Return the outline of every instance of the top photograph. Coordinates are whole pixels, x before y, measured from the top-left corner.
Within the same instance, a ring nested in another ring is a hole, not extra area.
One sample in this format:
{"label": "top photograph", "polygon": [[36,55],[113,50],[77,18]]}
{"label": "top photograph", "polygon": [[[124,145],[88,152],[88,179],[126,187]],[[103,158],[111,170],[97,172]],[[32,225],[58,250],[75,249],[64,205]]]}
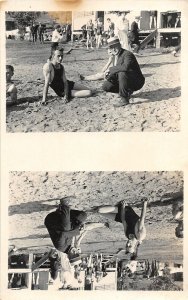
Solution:
{"label": "top photograph", "polygon": [[6,130],[11,133],[20,132],[32,132],[180,132],[181,111],[181,12],[176,10],[168,11],[129,10],[125,11],[28,11],[5,11],[6,65]]}

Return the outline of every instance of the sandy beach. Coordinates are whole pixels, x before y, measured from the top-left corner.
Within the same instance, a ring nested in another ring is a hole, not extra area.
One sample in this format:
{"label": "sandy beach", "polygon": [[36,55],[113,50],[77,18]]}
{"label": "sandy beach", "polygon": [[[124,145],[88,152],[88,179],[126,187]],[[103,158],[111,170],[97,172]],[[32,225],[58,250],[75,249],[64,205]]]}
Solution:
{"label": "sandy beach", "polygon": [[[175,57],[171,54],[158,52],[155,49],[143,50],[137,58],[146,79],[144,87],[139,91],[135,92],[130,100],[131,104],[125,107],[114,108],[112,104],[118,101],[118,95],[102,91],[101,87],[103,81],[83,82],[93,89],[97,89],[98,93],[94,96],[87,98],[75,98],[67,104],[49,88],[48,105],[40,107],[39,102],[42,98],[42,94],[44,82],[42,71],[42,67],[47,60],[50,54],[50,43],[42,44],[33,44],[28,41],[23,41],[7,40],[7,50],[6,63],[14,66],[15,72],[13,79],[18,91],[18,96],[19,104],[7,108],[7,116],[6,120],[7,132],[93,132],[97,131],[110,132],[139,132],[143,131],[172,132],[180,130],[180,104],[181,100],[180,71],[180,57]],[[67,78],[75,81],[79,81],[78,73],[85,75],[93,74],[100,71],[105,64],[108,58],[107,49],[103,48],[98,50],[88,50],[81,45],[73,44],[74,49],[69,55],[65,55],[63,63],[65,67]],[[62,46],[67,50],[71,47],[71,43]]]}
{"label": "sandy beach", "polygon": [[[183,239],[178,239],[175,235],[175,231],[176,223],[173,218],[172,213],[172,203],[182,197],[183,185],[183,178],[181,172],[72,172],[68,173],[56,172],[11,172],[10,177],[9,222],[9,243],[14,244],[22,251],[40,252],[45,251],[53,246],[44,224],[44,218],[51,211],[56,209],[60,198],[67,196],[75,196],[69,201],[71,208],[82,210],[86,210],[94,206],[111,204],[115,204],[124,199],[131,205],[138,214],[140,214],[142,204],[141,199],[146,196],[149,200],[146,218],[147,238],[140,247],[139,252],[139,258],[151,258],[163,260],[182,261],[183,257]],[[110,220],[110,229],[106,228],[102,228],[91,231],[84,238],[81,245],[83,253],[87,253],[99,251],[105,253],[116,253],[119,248],[123,248],[125,244],[125,239],[122,224]],[[87,221],[104,222],[108,220],[99,214],[94,214],[89,213]]]}

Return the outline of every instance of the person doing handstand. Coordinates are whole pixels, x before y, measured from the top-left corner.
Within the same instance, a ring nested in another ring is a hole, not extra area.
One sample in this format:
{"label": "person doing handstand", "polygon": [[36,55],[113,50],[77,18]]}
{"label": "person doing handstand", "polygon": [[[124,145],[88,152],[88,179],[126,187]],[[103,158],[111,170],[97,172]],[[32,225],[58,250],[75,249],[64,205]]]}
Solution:
{"label": "person doing handstand", "polygon": [[109,206],[111,205],[97,207],[92,210],[95,212],[97,212],[101,214],[105,214],[106,217],[115,221],[123,224],[125,236],[128,239],[126,243],[126,248],[125,246],[126,253],[131,253],[132,257],[136,258],[137,256],[137,251],[139,246],[146,237],[146,230],[144,222],[145,222],[147,204],[148,202],[147,200],[143,200],[143,204],[140,218],[135,212],[131,206],[127,205],[126,200],[123,200],[116,205],[114,206]]}
{"label": "person doing handstand", "polygon": [[43,72],[45,80],[45,84],[44,84],[42,104],[45,104],[46,102],[48,92],[48,88],[51,87],[59,97],[64,97],[66,103],[70,101],[72,97],[88,97],[92,95],[92,91],[87,87],[83,85],[76,82],[71,81],[66,78],[64,66],[61,64],[63,59],[63,49],[59,50],[56,50],[53,52],[51,60],[46,63],[43,68]]}

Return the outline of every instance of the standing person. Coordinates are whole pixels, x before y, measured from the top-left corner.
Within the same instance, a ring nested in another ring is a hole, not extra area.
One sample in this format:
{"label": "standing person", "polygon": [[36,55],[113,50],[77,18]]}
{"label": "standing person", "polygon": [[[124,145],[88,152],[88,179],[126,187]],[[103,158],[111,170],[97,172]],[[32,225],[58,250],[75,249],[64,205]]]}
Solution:
{"label": "standing person", "polygon": [[157,27],[157,11],[150,11],[150,29],[156,29]]}
{"label": "standing person", "polygon": [[92,50],[93,48],[93,41],[94,29],[94,25],[92,21],[92,19],[90,19],[86,25],[87,37],[86,46],[87,44],[87,50],[89,47],[89,43]]}
{"label": "standing person", "polygon": [[108,206],[102,206],[95,208],[90,211],[101,213],[99,214],[104,214],[106,217],[115,221],[123,224],[125,236],[128,240],[127,239],[125,250],[126,248],[126,253],[130,253],[132,254],[132,258],[136,259],[137,255],[137,251],[139,246],[146,237],[146,230],[144,222],[145,222],[147,204],[148,202],[147,200],[143,200],[143,204],[140,218],[131,207],[132,206],[127,205],[126,201],[124,200],[114,206],[106,205]]}
{"label": "standing person", "polygon": [[119,38],[122,48],[127,50],[131,50],[129,44],[128,38],[129,22],[126,17],[127,12],[121,12],[117,22],[116,27],[117,34]]}
{"label": "standing person", "polygon": [[111,20],[110,18],[107,18],[108,26],[108,36],[109,38],[114,36],[115,25]]}
{"label": "standing person", "polygon": [[66,103],[70,101],[72,97],[88,97],[92,95],[93,93],[89,88],[79,83],[71,81],[66,78],[64,66],[61,63],[63,59],[63,49],[60,50],[54,50],[52,56],[51,61],[48,62],[44,65],[43,70],[45,81],[43,92],[43,98],[41,103],[45,105],[47,97],[48,92],[48,88],[51,87],[59,97],[64,97]]}
{"label": "standing person", "polygon": [[38,25],[35,23],[33,23],[31,27],[32,41],[34,43],[36,43],[37,39],[37,33],[39,25]]}
{"label": "standing person", "polygon": [[106,72],[106,81],[104,82],[102,87],[104,91],[109,92],[115,93],[119,93],[121,100],[117,103],[113,105],[116,107],[124,106],[129,104],[129,100],[132,93],[142,88],[145,82],[145,79],[141,71],[138,63],[133,53],[129,51],[122,48],[118,37],[114,37],[108,40],[108,45],[112,53],[115,57],[115,61],[114,66],[109,68],[109,71]]}
{"label": "standing person", "polygon": [[66,42],[69,42],[71,39],[71,24],[67,21],[65,28],[66,36]]}
{"label": "standing person", "polygon": [[96,44],[96,48],[99,49],[102,43],[102,34],[104,30],[104,28],[103,24],[101,20],[101,18],[97,18],[96,22],[95,23],[95,32]]}
{"label": "standing person", "polygon": [[39,23],[38,30],[39,39],[40,43],[44,43],[44,32],[45,28],[43,24]]}
{"label": "standing person", "polygon": [[51,47],[51,52],[52,52],[58,48],[59,43],[63,41],[63,37],[60,33],[61,31],[61,27],[58,23],[55,27],[53,33],[52,31]]}
{"label": "standing person", "polygon": [[134,20],[131,25],[131,29],[129,35],[129,39],[131,48],[133,48],[134,45],[136,45],[136,49],[135,47],[134,52],[138,52],[140,47],[139,34],[139,30],[138,23],[140,19],[140,16],[136,16],[135,18],[135,22]]}

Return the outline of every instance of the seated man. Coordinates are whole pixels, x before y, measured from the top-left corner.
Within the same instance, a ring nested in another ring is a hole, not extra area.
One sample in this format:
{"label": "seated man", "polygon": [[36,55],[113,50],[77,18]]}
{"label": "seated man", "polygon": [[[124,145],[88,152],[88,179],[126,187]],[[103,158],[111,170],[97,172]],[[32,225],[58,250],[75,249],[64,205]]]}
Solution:
{"label": "seated man", "polygon": [[84,223],[87,217],[87,213],[83,211],[76,210],[70,209],[67,201],[68,197],[64,197],[66,198],[61,199],[60,204],[57,210],[48,214],[46,217],[44,222],[49,234],[55,248],[61,252],[67,253],[70,259],[77,254],[81,252],[80,245],[81,241],[88,231],[97,228],[104,227],[108,227],[108,223],[102,223],[96,222]]}
{"label": "seated man", "polygon": [[48,231],[53,244],[55,248],[61,252],[69,254],[70,250],[71,250],[72,242],[73,237],[79,236],[82,232],[82,224],[85,220],[87,216],[88,215],[84,212],[76,210],[71,210],[69,206],[68,205],[60,204],[57,210],[48,214],[45,219],[44,223]]}
{"label": "seated man", "polygon": [[129,104],[130,95],[134,92],[142,88],[145,82],[145,79],[141,71],[138,63],[133,53],[127,50],[121,48],[121,45],[118,37],[113,37],[108,40],[108,45],[111,50],[111,52],[115,57],[115,63],[113,67],[110,67],[108,72],[106,72],[106,80],[103,85],[103,90],[107,92],[119,93],[121,100],[117,103],[113,105],[116,107],[124,106]]}
{"label": "seated man", "polygon": [[14,74],[14,67],[11,65],[6,65],[6,105],[12,105],[17,103],[17,89],[15,85],[14,84],[11,79]]}
{"label": "seated man", "polygon": [[47,95],[49,86],[54,90],[57,95],[61,97],[65,97],[65,101],[66,103],[70,101],[71,97],[87,97],[92,95],[92,91],[87,87],[81,84],[70,81],[66,79],[64,66],[61,64],[63,57],[63,49],[60,50],[56,50],[53,52],[51,60],[46,63],[43,68],[43,73],[45,78],[45,82],[44,86],[42,104],[45,104],[46,102]]}

